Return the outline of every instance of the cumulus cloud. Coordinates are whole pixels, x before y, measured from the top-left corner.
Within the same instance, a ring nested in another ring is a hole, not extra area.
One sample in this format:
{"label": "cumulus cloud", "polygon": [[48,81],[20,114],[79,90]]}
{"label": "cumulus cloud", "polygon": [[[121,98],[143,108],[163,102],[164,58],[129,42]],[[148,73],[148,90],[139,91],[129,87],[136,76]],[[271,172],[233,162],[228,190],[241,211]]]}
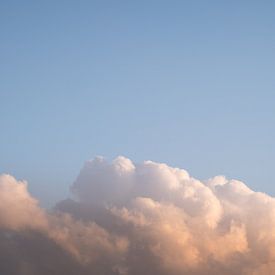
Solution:
{"label": "cumulus cloud", "polygon": [[[12,176],[8,175],[1,175],[0,178],[0,228],[9,228],[15,230],[26,228],[42,228],[46,225],[47,221],[44,214],[43,210],[39,208],[37,200],[30,196],[27,190],[27,183],[23,181],[16,181]],[[35,219],[32,218],[35,217]]]}
{"label": "cumulus cloud", "polygon": [[26,182],[19,182],[11,176],[6,175],[0,176],[0,261],[4,263],[0,268],[0,274],[42,274],[122,274],[136,275],[144,274],[177,275],[232,274],[258,275],[275,273],[275,199],[265,194],[253,191],[240,181],[227,179],[221,175],[203,182],[192,177],[185,170],[171,167],[165,164],[148,161],[137,164],[124,157],[119,157],[110,162],[100,156],[93,160],[87,161],[71,187],[73,198],[59,202],[54,209],[46,211],[40,208],[37,201],[28,193]]}

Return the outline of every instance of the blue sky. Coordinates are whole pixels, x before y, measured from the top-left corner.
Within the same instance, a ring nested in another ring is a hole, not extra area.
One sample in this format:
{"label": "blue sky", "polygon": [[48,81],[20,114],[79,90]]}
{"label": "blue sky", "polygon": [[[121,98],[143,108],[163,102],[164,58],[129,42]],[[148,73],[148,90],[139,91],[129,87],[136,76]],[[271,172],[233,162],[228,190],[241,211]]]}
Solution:
{"label": "blue sky", "polygon": [[0,1],[0,126],[0,173],[8,173],[29,182],[30,191],[46,206],[51,205],[56,201],[67,196],[68,189],[77,175],[84,161],[100,154],[111,159],[118,155],[124,155],[137,162],[149,159],[184,168],[197,178],[204,179],[220,174],[245,181],[251,188],[275,195],[275,177],[274,173],[275,155],[275,32],[274,1],[43,1]]}

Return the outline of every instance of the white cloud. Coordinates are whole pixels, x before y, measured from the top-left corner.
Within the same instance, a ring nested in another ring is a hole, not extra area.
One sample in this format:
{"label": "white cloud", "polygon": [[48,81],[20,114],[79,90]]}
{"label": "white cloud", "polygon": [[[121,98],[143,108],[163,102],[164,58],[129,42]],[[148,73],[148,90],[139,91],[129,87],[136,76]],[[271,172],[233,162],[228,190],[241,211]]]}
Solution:
{"label": "white cloud", "polygon": [[[0,177],[0,241],[4,244],[11,239],[17,244],[18,233],[33,239],[38,232],[44,238],[36,241],[42,243],[36,247],[36,251],[55,245],[54,251],[60,250],[63,258],[67,258],[73,265],[71,274],[88,274],[92,272],[98,274],[175,274],[193,274],[197,275],[212,274],[251,274],[258,275],[275,273],[275,199],[265,194],[252,191],[242,182],[235,180],[228,180],[221,175],[203,182],[193,178],[184,170],[149,161],[137,164],[124,157],[119,157],[111,163],[100,157],[86,163],[71,188],[76,200],[61,201],[53,210],[46,212],[39,208],[36,200],[29,195],[25,182],[16,181],[13,177],[5,175]],[[44,266],[26,259],[26,264],[41,275],[48,274]],[[53,264],[53,259],[47,258],[52,270],[62,272],[63,262]],[[19,267],[20,259],[9,244],[9,250]],[[21,267],[16,274],[24,274]],[[0,260],[3,254],[0,247]],[[33,251],[33,246],[27,253]]]}

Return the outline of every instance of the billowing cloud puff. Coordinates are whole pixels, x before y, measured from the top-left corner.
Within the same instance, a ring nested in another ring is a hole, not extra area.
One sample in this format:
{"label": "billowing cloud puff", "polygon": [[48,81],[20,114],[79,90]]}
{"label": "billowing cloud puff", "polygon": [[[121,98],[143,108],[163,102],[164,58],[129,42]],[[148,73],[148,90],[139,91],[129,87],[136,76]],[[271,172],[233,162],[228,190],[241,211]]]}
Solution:
{"label": "billowing cloud puff", "polygon": [[8,175],[1,175],[0,178],[0,228],[9,228],[15,230],[26,228],[42,228],[46,225],[47,221],[44,214],[43,210],[38,207],[38,203],[35,199],[31,197],[27,190],[27,183],[25,182],[16,181],[12,176]]}
{"label": "billowing cloud puff", "polygon": [[[44,274],[105,274],[138,275],[142,274],[179,275],[185,274],[202,275],[239,274],[250,275],[275,274],[275,199],[265,194],[253,191],[240,181],[227,179],[221,175],[203,182],[192,177],[184,170],[170,167],[165,164],[146,161],[138,165],[124,157],[119,157],[110,162],[101,157],[86,162],[79,175],[71,187],[73,198],[58,203],[55,208],[48,211],[42,210],[35,199],[28,193],[26,184],[6,175],[0,176],[0,261],[6,263],[0,266],[0,274]],[[39,261],[36,255],[42,255]]]}

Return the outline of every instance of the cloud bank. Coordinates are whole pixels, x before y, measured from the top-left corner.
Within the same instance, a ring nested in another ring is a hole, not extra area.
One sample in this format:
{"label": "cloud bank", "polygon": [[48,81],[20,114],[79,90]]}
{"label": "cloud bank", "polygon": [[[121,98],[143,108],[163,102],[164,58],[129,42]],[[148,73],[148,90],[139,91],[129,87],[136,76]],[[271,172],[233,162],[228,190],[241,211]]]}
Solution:
{"label": "cloud bank", "polygon": [[249,275],[275,274],[275,199],[265,194],[253,191],[240,181],[227,179],[221,175],[203,182],[191,177],[186,170],[170,167],[166,164],[147,161],[137,165],[125,157],[119,157],[110,162],[98,156],[95,160],[87,161],[71,187],[73,198],[59,202],[55,208],[47,211],[40,208],[38,202],[28,193],[27,184],[7,175],[0,175],[0,274],[32,275],[36,274],[45,275],[75,274],[82,275],[92,274],[149,275],[155,274],[166,275],[242,274]]}

